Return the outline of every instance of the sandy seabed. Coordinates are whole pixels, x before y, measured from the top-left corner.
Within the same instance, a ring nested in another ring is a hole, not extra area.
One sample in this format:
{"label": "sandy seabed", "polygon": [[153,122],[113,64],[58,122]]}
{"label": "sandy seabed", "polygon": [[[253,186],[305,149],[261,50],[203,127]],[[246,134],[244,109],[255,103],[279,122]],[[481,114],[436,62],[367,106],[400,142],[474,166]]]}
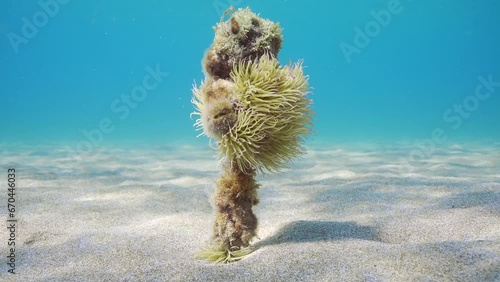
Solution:
{"label": "sandy seabed", "polygon": [[24,146],[0,145],[0,167],[4,174],[0,201],[0,214],[3,220],[7,220],[7,167],[16,168],[16,262],[15,275],[8,273],[7,257],[9,232],[5,227],[0,230],[1,266],[0,280],[5,281],[500,281],[500,143],[487,145],[452,145],[438,149],[428,157],[406,163],[413,147],[408,145],[390,146],[361,145],[355,146],[309,146],[308,154],[294,163],[291,169],[275,175],[259,176],[261,202],[255,209],[259,222],[258,237],[253,244],[257,250],[237,263],[216,265],[195,259],[195,253],[204,247],[211,235],[214,214],[211,199],[215,181],[220,173],[214,153],[208,148],[185,146],[158,146],[149,148],[119,147],[100,148],[90,155],[79,159],[67,154],[63,146]]}

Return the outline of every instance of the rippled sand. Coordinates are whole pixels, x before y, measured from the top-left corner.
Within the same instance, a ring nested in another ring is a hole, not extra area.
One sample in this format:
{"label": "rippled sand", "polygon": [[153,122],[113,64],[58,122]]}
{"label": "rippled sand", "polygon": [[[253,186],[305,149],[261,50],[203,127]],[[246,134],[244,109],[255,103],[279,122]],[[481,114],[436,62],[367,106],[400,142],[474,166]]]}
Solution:
{"label": "rippled sand", "polygon": [[[211,235],[213,212],[210,199],[219,172],[214,152],[208,148],[187,146],[159,146],[144,148],[120,146],[100,149],[88,156],[79,157],[67,153],[63,146],[22,146],[0,145],[0,166],[6,175],[7,167],[16,167],[17,173],[18,229],[16,255],[18,259],[15,276],[8,274],[4,254],[0,268],[0,281],[6,278],[15,281],[80,280],[239,281],[500,281],[500,143],[487,145],[452,145],[440,148],[425,158],[411,158],[412,146],[403,144],[396,146],[365,145],[349,146],[311,146],[307,155],[295,162],[292,168],[279,174],[259,176],[261,202],[255,209],[259,222],[258,239],[253,243],[257,250],[244,260],[228,265],[215,265],[194,259],[194,253],[202,248]],[[6,193],[2,193],[0,215],[6,219]],[[7,238],[7,230],[1,229],[1,238]],[[1,250],[8,250],[5,239]]]}

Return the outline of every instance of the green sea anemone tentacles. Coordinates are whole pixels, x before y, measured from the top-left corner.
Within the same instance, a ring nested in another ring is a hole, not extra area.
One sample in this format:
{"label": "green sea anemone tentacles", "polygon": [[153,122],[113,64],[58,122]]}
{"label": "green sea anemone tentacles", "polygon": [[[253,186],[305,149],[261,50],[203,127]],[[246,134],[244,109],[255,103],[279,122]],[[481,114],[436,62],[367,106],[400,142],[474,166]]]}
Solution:
{"label": "green sea anemone tentacles", "polygon": [[242,171],[251,171],[255,169],[263,171],[277,172],[282,169],[294,158],[300,155],[305,151],[301,144],[304,138],[308,136],[312,127],[311,117],[312,111],[309,107],[312,101],[306,97],[308,90],[307,77],[303,75],[301,63],[281,67],[276,59],[265,55],[256,62],[242,62],[234,67],[231,77],[235,84],[235,93],[237,104],[237,121],[230,131],[221,138],[219,146],[221,153],[229,159],[234,160]]}
{"label": "green sea anemone tentacles", "polygon": [[[305,151],[301,144],[306,137],[311,133],[312,120],[311,100],[305,96],[309,93],[307,77],[303,73],[301,63],[281,67],[277,60],[265,54],[258,61],[243,62],[234,66],[231,75],[231,82],[226,82],[225,94],[220,97],[213,98],[212,87],[203,83],[200,89],[194,89],[194,97],[193,102],[202,118],[197,121],[196,125],[203,129],[205,134],[211,137],[216,138],[221,157],[233,161],[243,172],[262,171],[277,172],[286,167],[288,163],[296,157],[302,155]],[[218,117],[227,112],[227,119],[218,122],[222,124],[231,124],[224,132],[212,125],[211,116]],[[225,110],[214,111],[218,107]],[[230,107],[217,105],[233,105]]]}
{"label": "green sea anemone tentacles", "polygon": [[244,247],[239,249],[235,250],[224,248],[209,248],[198,253],[196,257],[198,258],[207,260],[216,263],[228,263],[237,261],[242,259],[248,255],[255,250],[250,247]]}

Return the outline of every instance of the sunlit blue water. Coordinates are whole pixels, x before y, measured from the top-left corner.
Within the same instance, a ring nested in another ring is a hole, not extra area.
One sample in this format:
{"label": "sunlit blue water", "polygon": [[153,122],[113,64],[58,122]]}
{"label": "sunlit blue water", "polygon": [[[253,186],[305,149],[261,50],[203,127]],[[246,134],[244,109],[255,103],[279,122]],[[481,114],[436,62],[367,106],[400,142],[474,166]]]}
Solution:
{"label": "sunlit blue water", "polygon": [[[309,0],[204,0],[184,1],[162,0],[123,1],[71,0],[0,0],[0,169],[6,190],[8,169],[15,168],[16,185],[14,197],[4,191],[0,201],[5,206],[15,197],[16,220],[20,222],[17,245],[17,281],[116,280],[131,276],[138,280],[235,280],[234,267],[211,267],[193,259],[211,235],[213,215],[212,193],[223,166],[217,166],[217,151],[209,149],[208,140],[193,128],[191,88],[204,78],[200,61],[213,39],[213,28],[230,4],[247,8],[283,26],[284,43],[279,58],[282,64],[304,60],[314,102],[316,134],[307,141],[308,154],[277,175],[259,175],[258,238],[254,246],[260,249],[234,266],[245,271],[245,279],[254,281],[399,280],[493,281],[498,275],[499,244],[500,178],[500,0]],[[5,257],[0,264],[0,281],[11,279]],[[7,209],[1,208],[0,217],[7,219]],[[282,258],[297,254],[292,261]]]}
{"label": "sunlit blue water", "polygon": [[[493,1],[314,1],[307,4],[303,1],[159,1],[20,1],[9,0],[0,2],[0,143],[66,143],[74,148],[83,140],[93,140],[101,146],[121,142],[136,144],[192,142],[206,143],[206,138],[196,136],[190,117],[193,108],[190,102],[192,84],[203,79],[200,60],[213,39],[212,26],[221,18],[221,12],[232,3],[237,7],[249,6],[263,17],[280,22],[284,30],[284,44],[279,56],[281,63],[303,59],[313,92],[316,134],[310,142],[375,142],[424,140],[435,137],[446,142],[497,140],[500,135],[500,23],[500,2]],[[135,90],[137,99],[126,100]]]}

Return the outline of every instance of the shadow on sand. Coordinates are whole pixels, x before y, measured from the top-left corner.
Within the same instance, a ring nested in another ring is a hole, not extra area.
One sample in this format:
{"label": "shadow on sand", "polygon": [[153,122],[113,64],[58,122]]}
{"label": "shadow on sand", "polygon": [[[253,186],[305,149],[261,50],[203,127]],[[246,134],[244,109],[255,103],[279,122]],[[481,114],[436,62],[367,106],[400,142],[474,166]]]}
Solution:
{"label": "shadow on sand", "polygon": [[255,247],[258,248],[270,245],[276,245],[284,243],[297,243],[306,242],[329,241],[334,241],[352,239],[376,241],[382,241],[377,235],[377,231],[372,227],[359,225],[353,222],[316,221],[295,221],[288,224],[279,230],[272,236],[260,241],[255,244]]}

